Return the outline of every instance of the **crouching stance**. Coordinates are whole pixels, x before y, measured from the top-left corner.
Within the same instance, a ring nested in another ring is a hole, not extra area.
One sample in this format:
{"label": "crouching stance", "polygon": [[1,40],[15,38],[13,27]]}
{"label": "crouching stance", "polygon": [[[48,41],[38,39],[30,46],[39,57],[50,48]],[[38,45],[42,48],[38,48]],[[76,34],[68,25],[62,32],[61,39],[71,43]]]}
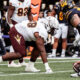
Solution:
{"label": "crouching stance", "polygon": [[[10,37],[12,45],[15,51],[16,52],[14,52],[10,54],[6,53],[6,54],[0,57],[0,62],[4,61],[13,60],[19,59],[26,56],[26,46],[28,47],[29,46],[33,46],[34,48],[32,52],[31,59],[30,60],[31,62],[35,62],[40,53],[43,62],[45,66],[46,72],[47,73],[52,73],[52,71],[48,64],[46,53],[44,45],[44,43],[47,39],[48,35],[46,30],[44,26],[39,22],[37,22],[30,20],[25,20],[27,21],[23,21],[22,23],[17,24],[13,27],[10,29]],[[26,67],[26,71],[28,71],[27,65]],[[26,45],[25,44],[26,42]]]}

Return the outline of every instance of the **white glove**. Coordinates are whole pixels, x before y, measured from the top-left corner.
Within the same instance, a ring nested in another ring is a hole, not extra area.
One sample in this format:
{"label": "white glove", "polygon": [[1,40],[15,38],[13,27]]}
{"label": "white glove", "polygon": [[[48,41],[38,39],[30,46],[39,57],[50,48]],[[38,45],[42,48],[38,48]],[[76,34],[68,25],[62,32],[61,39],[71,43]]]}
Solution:
{"label": "white glove", "polygon": [[75,46],[78,46],[78,42],[80,41],[76,40],[73,42],[74,47]]}
{"label": "white glove", "polygon": [[80,37],[74,41],[73,44],[74,46],[78,46],[79,40],[80,42]]}

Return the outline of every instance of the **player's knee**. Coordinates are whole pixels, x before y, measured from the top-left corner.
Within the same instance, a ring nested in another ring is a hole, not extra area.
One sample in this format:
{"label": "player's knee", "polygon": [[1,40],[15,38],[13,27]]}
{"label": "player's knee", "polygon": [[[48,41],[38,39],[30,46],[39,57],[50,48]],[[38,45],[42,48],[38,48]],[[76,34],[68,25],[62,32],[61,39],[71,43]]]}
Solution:
{"label": "player's knee", "polygon": [[54,42],[58,42],[58,40],[60,39],[56,38],[55,37]]}
{"label": "player's knee", "polygon": [[67,42],[67,39],[66,38],[61,40],[64,42]]}

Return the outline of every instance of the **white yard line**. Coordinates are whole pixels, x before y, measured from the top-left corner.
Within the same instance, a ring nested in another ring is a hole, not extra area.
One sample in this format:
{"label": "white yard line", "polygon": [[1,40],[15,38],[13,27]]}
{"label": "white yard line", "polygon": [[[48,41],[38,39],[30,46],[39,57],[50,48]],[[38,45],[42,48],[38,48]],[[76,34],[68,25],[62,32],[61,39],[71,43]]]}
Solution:
{"label": "white yard line", "polygon": [[[67,60],[65,61],[47,61],[50,63],[60,63],[71,62],[80,61],[80,60]],[[44,63],[42,62],[35,62],[38,63]]]}
{"label": "white yard line", "polygon": [[[67,62],[65,63],[70,62],[80,61],[80,60],[68,60],[64,61],[48,61],[48,63],[64,63]],[[7,64],[0,64],[0,66],[9,65]],[[44,63],[42,61],[40,62],[35,62],[38,63]]]}
{"label": "white yard line", "polygon": [[[0,74],[0,76],[16,76],[19,75],[17,76],[22,75],[32,75],[37,74],[35,75],[43,74],[47,74],[44,72],[34,73],[30,73],[24,72],[26,73],[19,73],[15,74],[17,73],[13,74],[4,74],[6,73]],[[69,73],[67,72],[73,72],[73,70],[69,70],[65,71],[56,71],[51,74],[62,73],[67,73],[65,72]]]}
{"label": "white yard line", "polygon": [[[59,57],[55,57],[53,58],[46,58],[49,59],[62,59],[60,60],[67,59],[80,59],[80,57],[75,58],[71,57],[65,57],[63,58]],[[31,58],[25,58],[23,59],[28,59],[29,60]],[[40,57],[37,59],[42,59]]]}
{"label": "white yard line", "polygon": [[[17,73],[13,74],[9,73],[11,74],[6,74],[2,72],[0,72],[0,76],[11,76],[24,75],[32,75],[37,74],[35,75],[41,74],[45,74],[45,72],[33,73],[23,72],[25,73]],[[65,61],[49,61],[49,63],[61,63],[70,62],[74,62],[79,60],[67,60]],[[51,74],[59,73],[72,72],[74,71],[72,70],[67,70],[65,71],[55,71]],[[8,65],[6,64],[0,64],[0,66],[3,65]],[[35,62],[38,63],[42,63],[42,61],[40,62]]]}

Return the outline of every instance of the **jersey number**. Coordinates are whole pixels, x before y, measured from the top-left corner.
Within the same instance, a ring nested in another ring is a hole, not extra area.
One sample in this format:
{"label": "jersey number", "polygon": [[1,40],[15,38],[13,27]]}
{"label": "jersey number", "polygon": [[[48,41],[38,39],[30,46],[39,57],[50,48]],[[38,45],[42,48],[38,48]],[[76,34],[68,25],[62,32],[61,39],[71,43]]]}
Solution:
{"label": "jersey number", "polygon": [[19,8],[18,11],[17,15],[20,16],[26,16],[28,11],[28,10],[27,6],[26,8]]}
{"label": "jersey number", "polygon": [[63,20],[63,12],[60,12],[59,15],[59,20]]}

